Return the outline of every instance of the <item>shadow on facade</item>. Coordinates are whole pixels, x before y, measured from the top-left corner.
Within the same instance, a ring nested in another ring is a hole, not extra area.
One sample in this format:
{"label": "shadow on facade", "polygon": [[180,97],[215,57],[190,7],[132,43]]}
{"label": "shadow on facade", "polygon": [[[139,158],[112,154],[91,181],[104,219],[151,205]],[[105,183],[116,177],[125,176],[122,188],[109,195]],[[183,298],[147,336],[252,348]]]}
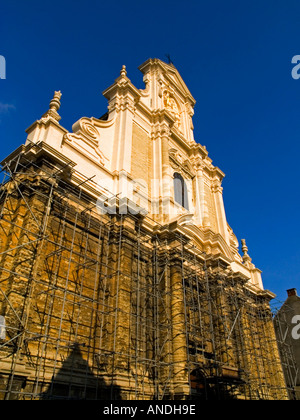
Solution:
{"label": "shadow on facade", "polygon": [[2,375],[0,375],[0,400],[4,400],[5,396],[5,381]]}
{"label": "shadow on facade", "polygon": [[46,392],[42,393],[40,399],[43,400],[121,400],[121,391],[120,387],[107,384],[104,379],[99,376],[94,375],[87,362],[82,356],[81,351],[78,344],[74,344],[73,348],[70,354],[64,362],[62,366],[57,372],[53,378]]}
{"label": "shadow on facade", "polygon": [[213,401],[236,400],[235,390],[237,386],[241,385],[242,381],[236,380],[232,378],[219,377],[215,376],[207,377],[200,369],[196,369],[191,372],[190,378],[191,382],[191,399],[194,400]]}

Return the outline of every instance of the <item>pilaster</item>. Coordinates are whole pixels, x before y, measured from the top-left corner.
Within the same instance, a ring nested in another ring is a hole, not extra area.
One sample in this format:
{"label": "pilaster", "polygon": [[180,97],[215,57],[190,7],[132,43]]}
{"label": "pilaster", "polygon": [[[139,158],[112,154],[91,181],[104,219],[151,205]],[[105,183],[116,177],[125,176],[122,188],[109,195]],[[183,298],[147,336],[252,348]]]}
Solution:
{"label": "pilaster", "polygon": [[230,244],[229,232],[228,231],[224,205],[222,191],[224,190],[221,186],[221,182],[219,178],[215,178],[212,185],[212,191],[214,199],[214,202],[216,213],[217,224],[219,233],[221,234],[227,243],[228,244]]}
{"label": "pilaster", "polygon": [[154,128],[152,133],[153,145],[154,181],[155,186],[152,190],[155,195],[154,200],[158,200],[159,204],[159,211],[162,221],[166,221],[169,219],[171,212],[171,189],[173,182],[170,172],[169,149],[169,144],[170,130],[168,122],[163,119],[163,115],[161,114],[157,117],[162,117],[162,121],[159,121],[154,124]]}
{"label": "pilaster", "polygon": [[209,212],[208,210],[207,199],[205,192],[204,170],[204,166],[202,162],[198,161],[196,165],[196,184],[197,188],[196,193],[196,203],[197,209],[199,216],[197,219],[200,223],[200,226],[205,227],[209,227],[210,225]]}

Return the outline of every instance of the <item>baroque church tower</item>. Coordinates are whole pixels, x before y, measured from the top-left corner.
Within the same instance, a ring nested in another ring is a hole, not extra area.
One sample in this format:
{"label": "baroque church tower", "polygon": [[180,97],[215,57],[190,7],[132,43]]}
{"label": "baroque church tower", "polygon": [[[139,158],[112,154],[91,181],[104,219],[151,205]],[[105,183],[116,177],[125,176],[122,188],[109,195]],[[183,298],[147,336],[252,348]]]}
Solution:
{"label": "baroque church tower", "polygon": [[195,141],[193,133],[194,99],[175,67],[158,59],[149,59],[139,67],[146,87],[139,90],[131,83],[124,65],[116,81],[102,93],[108,102],[108,111],[101,118],[85,117],[74,123],[70,133],[60,123],[61,92],[55,92],[48,111],[28,128],[26,143],[1,162],[7,177],[1,186],[0,289],[0,395],[7,399],[16,398],[47,399],[59,398],[124,399],[287,399],[287,394],[276,342],[269,302],[275,296],[263,288],[260,270],[252,263],[244,239],[240,255],[238,241],[226,219],[222,191],[223,172],[213,164],[205,147]]}

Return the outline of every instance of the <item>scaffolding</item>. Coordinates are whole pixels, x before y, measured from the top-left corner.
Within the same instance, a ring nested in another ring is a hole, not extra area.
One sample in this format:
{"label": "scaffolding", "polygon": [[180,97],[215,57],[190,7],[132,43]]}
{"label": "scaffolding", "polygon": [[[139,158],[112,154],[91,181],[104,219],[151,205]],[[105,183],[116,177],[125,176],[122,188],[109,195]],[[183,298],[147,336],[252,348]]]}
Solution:
{"label": "scaffolding", "polygon": [[232,271],[225,257],[204,254],[179,227],[161,226],[146,216],[138,214],[112,214],[99,211],[95,181],[76,172],[72,163],[56,155],[43,143],[22,146],[3,163],[3,179],[0,191],[0,315],[3,319],[0,337],[0,399],[169,399],[286,399],[287,395],[273,325],[268,295],[249,286],[247,279]]}

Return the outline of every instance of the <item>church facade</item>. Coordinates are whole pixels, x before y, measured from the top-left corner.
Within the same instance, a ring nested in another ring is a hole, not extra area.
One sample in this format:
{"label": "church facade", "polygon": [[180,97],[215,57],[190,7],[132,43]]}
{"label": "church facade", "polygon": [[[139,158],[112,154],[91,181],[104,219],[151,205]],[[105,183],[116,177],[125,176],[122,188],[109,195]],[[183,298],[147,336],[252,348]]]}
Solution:
{"label": "church facade", "polygon": [[239,253],[239,242],[227,222],[222,193],[223,172],[213,164],[205,147],[196,142],[193,135],[194,99],[175,67],[158,59],[149,59],[139,67],[145,84],[145,89],[138,89],[131,83],[124,65],[116,81],[102,93],[108,101],[108,111],[100,118],[82,118],[74,123],[71,133],[60,124],[61,91],[55,92],[48,111],[28,128],[26,142],[4,159],[2,165],[5,176],[0,192],[0,398],[7,399],[236,399],[288,399],[276,341],[269,302],[275,295],[264,289],[260,270],[252,263],[245,240],[241,241],[243,253]]}

